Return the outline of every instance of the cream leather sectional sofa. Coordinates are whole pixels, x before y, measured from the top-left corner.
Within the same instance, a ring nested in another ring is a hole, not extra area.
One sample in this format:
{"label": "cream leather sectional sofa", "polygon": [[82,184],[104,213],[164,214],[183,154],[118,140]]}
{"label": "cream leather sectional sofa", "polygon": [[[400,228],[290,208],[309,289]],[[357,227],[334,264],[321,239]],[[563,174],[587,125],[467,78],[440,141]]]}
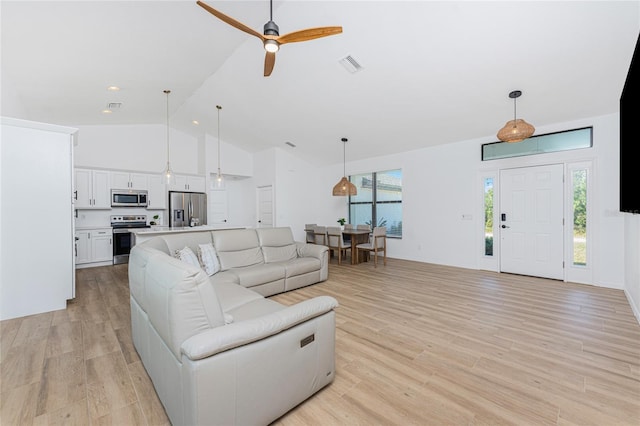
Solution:
{"label": "cream leather sectional sofa", "polygon": [[[173,425],[267,425],[333,381],[335,374],[335,308],[339,305],[331,296],[319,296],[288,307],[264,297],[326,280],[328,275],[328,249],[324,246],[295,242],[290,227],[195,232],[160,236],[133,246],[129,261],[132,331],[134,344]],[[198,245],[213,242],[222,269],[210,277],[203,269],[176,258],[172,254],[186,246],[197,252]]]}

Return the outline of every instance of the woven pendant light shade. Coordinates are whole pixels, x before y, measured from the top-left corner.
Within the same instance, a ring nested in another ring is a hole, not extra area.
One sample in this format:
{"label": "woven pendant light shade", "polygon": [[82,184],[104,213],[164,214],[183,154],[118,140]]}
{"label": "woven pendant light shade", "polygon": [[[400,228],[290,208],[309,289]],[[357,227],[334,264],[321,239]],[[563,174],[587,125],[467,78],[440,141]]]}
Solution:
{"label": "woven pendant light shade", "polygon": [[503,128],[497,133],[497,138],[501,141],[511,143],[519,142],[532,136],[535,130],[534,126],[533,126],[522,119],[516,119],[516,99],[521,96],[523,92],[516,90],[509,93],[509,98],[514,99],[514,119],[507,122]]}
{"label": "woven pendant light shade", "polygon": [[517,119],[508,121],[505,125],[497,134],[498,139],[505,142],[512,143],[519,142],[532,136],[535,130],[534,126],[533,126],[522,119]]}
{"label": "woven pendant light shade", "polygon": [[352,183],[348,181],[347,177],[343,177],[333,188],[333,196],[350,196],[357,195],[357,190],[356,186]]}
{"label": "woven pendant light shade", "polygon": [[343,143],[343,176],[339,182],[333,187],[333,196],[352,196],[357,195],[357,190],[356,186],[347,179],[346,174],[346,142],[349,140],[346,138],[342,138],[341,140]]}

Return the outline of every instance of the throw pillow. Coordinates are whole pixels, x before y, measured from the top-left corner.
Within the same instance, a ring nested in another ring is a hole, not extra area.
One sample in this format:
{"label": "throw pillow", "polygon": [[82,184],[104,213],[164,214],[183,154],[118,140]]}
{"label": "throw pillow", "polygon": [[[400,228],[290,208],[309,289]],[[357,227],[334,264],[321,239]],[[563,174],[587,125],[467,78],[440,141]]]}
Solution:
{"label": "throw pillow", "polygon": [[206,244],[199,244],[198,251],[198,256],[203,267],[207,274],[210,276],[220,271],[221,267],[216,251],[211,242]]}
{"label": "throw pillow", "polygon": [[187,246],[180,250],[176,250],[175,257],[183,261],[199,268],[201,267],[197,257],[191,248]]}

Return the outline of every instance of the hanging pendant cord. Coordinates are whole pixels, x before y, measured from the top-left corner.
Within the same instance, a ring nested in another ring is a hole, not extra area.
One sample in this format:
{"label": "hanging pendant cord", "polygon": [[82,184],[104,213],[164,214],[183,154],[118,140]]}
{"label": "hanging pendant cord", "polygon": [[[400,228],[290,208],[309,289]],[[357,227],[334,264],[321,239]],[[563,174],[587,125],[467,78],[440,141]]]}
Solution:
{"label": "hanging pendant cord", "polygon": [[166,127],[167,149],[167,168],[169,169],[170,148],[169,145],[169,98],[170,90],[165,90],[164,93],[165,93],[167,98],[166,107],[166,123],[167,123]]}
{"label": "hanging pendant cord", "polygon": [[270,21],[273,21],[272,16],[272,10],[273,6],[272,2],[273,4],[272,0],[270,2]]}
{"label": "hanging pendant cord", "polygon": [[347,177],[346,176],[346,142],[343,142],[343,176]]}
{"label": "hanging pendant cord", "polygon": [[223,108],[219,105],[216,105],[216,107],[218,111],[217,121],[218,125],[218,176],[220,176],[220,110]]}

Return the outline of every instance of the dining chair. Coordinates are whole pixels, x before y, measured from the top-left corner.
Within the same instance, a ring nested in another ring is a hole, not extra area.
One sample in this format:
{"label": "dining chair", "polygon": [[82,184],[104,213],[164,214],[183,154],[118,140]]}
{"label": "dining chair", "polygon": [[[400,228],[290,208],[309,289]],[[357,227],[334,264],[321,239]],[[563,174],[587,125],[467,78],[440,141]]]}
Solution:
{"label": "dining chair", "polygon": [[[345,224],[344,226],[344,230],[351,230],[355,228],[353,224]],[[351,239],[351,236],[349,235],[343,235],[343,239],[346,243],[350,243]]]}
{"label": "dining chair", "polygon": [[383,252],[383,257],[384,265],[386,265],[386,227],[374,227],[372,234],[372,240],[368,243],[364,243],[356,245],[356,256],[358,256],[359,251],[363,250],[371,253],[374,257],[374,267],[377,267],[377,253],[381,251]]}
{"label": "dining chair", "polygon": [[327,227],[325,226],[315,226],[314,229],[314,240],[315,244],[326,245],[327,245]]}
{"label": "dining chair", "polygon": [[330,250],[332,249],[338,253],[338,262],[339,266],[341,263],[343,252],[346,259],[346,250],[351,250],[351,245],[346,244],[344,240],[342,232],[340,227],[327,227],[328,246]]}
{"label": "dining chair", "polygon": [[314,223],[312,224],[305,224],[305,228],[304,228],[306,235],[306,242],[315,244],[314,228],[318,225]]}

